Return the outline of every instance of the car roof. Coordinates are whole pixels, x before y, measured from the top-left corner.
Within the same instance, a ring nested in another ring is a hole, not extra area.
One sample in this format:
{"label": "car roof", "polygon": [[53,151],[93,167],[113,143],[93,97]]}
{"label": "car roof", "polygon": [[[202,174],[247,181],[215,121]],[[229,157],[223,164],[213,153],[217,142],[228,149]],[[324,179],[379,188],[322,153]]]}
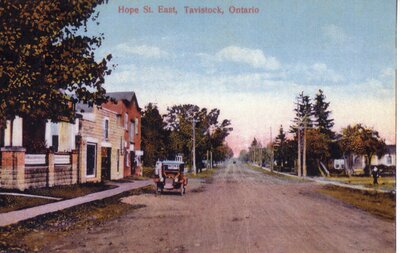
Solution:
{"label": "car roof", "polygon": [[166,160],[161,162],[163,163],[161,164],[166,165],[179,165],[184,164],[184,162],[171,160]]}

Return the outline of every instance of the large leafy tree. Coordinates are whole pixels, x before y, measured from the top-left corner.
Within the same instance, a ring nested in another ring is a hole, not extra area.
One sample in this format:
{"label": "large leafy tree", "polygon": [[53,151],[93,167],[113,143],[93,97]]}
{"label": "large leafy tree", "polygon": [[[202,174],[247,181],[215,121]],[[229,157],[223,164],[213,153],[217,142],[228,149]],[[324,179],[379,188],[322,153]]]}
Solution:
{"label": "large leafy tree", "polygon": [[371,170],[371,160],[373,155],[376,154],[379,158],[383,155],[385,148],[385,144],[384,140],[380,138],[379,133],[375,130],[361,124],[357,124],[353,126],[348,126],[342,130],[342,136],[339,142],[342,150],[345,155],[349,155],[353,153],[361,156],[365,156],[367,165],[365,169],[365,174],[370,174]]}
{"label": "large leafy tree", "polygon": [[183,153],[186,160],[191,163],[192,156],[191,156],[193,136],[193,119],[195,123],[196,149],[196,160],[199,166],[200,167],[201,159],[204,159],[208,150],[215,152],[215,154],[219,151],[224,150],[229,151],[229,149],[223,149],[225,139],[232,130],[230,120],[225,119],[220,122],[219,119],[220,111],[217,109],[213,109],[209,111],[205,108],[201,108],[195,105],[189,104],[185,104],[183,105],[175,105],[167,109],[168,113],[164,116],[165,128],[170,132],[170,136],[169,140],[170,144],[169,155],[171,156],[179,153]]}
{"label": "large leafy tree", "polygon": [[315,95],[314,102],[312,109],[312,113],[314,117],[315,126],[319,131],[321,133],[326,135],[333,140],[334,136],[334,132],[331,130],[334,125],[334,120],[330,118],[331,111],[329,111],[329,107],[330,103],[326,101],[326,96],[324,95],[322,90],[319,90],[317,94]]}
{"label": "large leafy tree", "polygon": [[321,133],[319,129],[307,129],[307,155],[308,173],[311,175],[316,175],[319,173],[320,163],[325,161],[330,155],[329,147],[330,141],[329,137],[325,133]]}
{"label": "large leafy tree", "polygon": [[0,4],[0,123],[4,125],[5,119],[13,119],[16,115],[36,119],[50,119],[54,121],[73,119],[75,113],[71,109],[72,104],[81,101],[90,105],[99,104],[105,101],[104,76],[111,73],[108,64],[111,54],[100,60],[95,59],[94,51],[101,45],[102,35],[94,36],[84,36],[88,19],[96,20],[95,8],[107,0],[66,0],[62,1],[44,0],[2,0]]}

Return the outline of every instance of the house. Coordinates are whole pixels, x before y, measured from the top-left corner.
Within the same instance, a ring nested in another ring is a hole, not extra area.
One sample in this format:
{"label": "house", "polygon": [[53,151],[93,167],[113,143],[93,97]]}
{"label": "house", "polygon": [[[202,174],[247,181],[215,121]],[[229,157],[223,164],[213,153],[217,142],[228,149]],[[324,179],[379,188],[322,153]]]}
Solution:
{"label": "house", "polygon": [[119,179],[131,175],[133,170],[137,175],[141,173],[141,167],[140,158],[143,153],[140,149],[141,140],[140,123],[141,112],[134,92],[121,92],[107,94],[115,99],[116,103],[112,102],[106,103],[101,106],[89,107],[81,103],[75,106],[77,117],[74,122],[62,122],[54,123],[49,121],[33,122],[17,117],[12,121],[7,121],[6,128],[1,131],[0,178],[0,187],[25,189],[31,187],[38,187],[109,180]]}
{"label": "house", "polygon": [[75,138],[79,157],[79,182],[97,182],[103,180],[113,180],[123,178],[123,141],[125,130],[120,124],[120,116],[117,112],[100,107],[89,107],[83,104],[76,105],[77,111],[81,116],[78,120],[78,131]]}
{"label": "house", "polygon": [[141,109],[139,106],[135,92],[114,92],[105,94],[115,100],[115,102],[110,101],[102,105],[102,108],[117,112],[120,116],[119,120],[120,124],[125,130],[123,141],[123,146],[122,150],[124,155],[124,177],[132,175],[142,175],[141,160],[141,156],[143,155],[143,151],[141,151]]}
{"label": "house", "polygon": [[[367,165],[366,155],[362,155],[350,154],[347,159],[334,159],[334,168],[339,170],[344,168],[347,170],[352,171],[353,174],[364,174],[364,169]],[[389,167],[396,166],[396,145],[386,145],[386,149],[383,155],[379,158],[376,154],[372,155],[371,160],[371,167],[376,166],[383,165]]]}
{"label": "house", "polygon": [[48,186],[76,184],[78,176],[78,155],[75,151],[76,146],[74,138],[77,132],[76,125],[68,122],[52,123],[48,121],[33,121],[25,120],[20,117],[16,117],[13,121],[6,121],[6,127],[3,132],[1,152],[0,187],[7,188],[16,188],[22,190],[29,188],[36,188]]}
{"label": "house", "polygon": [[396,145],[386,145],[386,149],[384,155],[380,158],[379,159],[377,155],[373,155],[371,161],[371,165],[374,166],[380,165],[391,166],[395,166],[396,164]]}

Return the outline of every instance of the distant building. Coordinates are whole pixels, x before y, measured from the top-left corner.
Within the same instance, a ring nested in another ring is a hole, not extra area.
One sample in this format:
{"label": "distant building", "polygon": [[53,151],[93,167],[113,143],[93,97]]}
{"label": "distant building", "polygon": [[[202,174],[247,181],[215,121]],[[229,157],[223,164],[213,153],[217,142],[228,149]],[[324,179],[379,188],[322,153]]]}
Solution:
{"label": "distant building", "polygon": [[116,103],[111,101],[107,103],[102,105],[103,108],[111,110],[117,112],[120,116],[120,124],[125,130],[123,141],[124,165],[124,176],[129,176],[134,174],[138,175],[142,174],[141,158],[144,152],[141,149],[141,109],[139,106],[136,96],[134,92],[114,92],[105,94],[116,100]]}

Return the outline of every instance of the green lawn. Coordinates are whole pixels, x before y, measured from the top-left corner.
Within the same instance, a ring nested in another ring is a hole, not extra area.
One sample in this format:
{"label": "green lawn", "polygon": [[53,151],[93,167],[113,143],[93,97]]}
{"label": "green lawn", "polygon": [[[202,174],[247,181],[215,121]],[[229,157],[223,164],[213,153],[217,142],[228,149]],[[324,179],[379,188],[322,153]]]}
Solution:
{"label": "green lawn", "polygon": [[370,187],[372,188],[376,187],[377,189],[394,190],[396,186],[395,177],[380,177],[378,180],[378,185],[376,186],[373,185],[373,177],[359,176],[356,176],[352,177],[331,177],[327,178],[327,179],[347,184],[356,185],[362,185],[366,187]]}
{"label": "green lawn", "polygon": [[351,205],[383,218],[391,220],[395,220],[396,212],[396,206],[395,195],[388,193],[380,193],[363,191],[359,190],[349,189],[336,186],[328,185],[317,191],[321,193],[331,196],[344,202]]}
{"label": "green lawn", "polygon": [[38,198],[35,198],[20,196],[4,195],[0,195],[0,213],[4,213],[19,210],[24,209],[49,203],[56,201],[54,200]]}

